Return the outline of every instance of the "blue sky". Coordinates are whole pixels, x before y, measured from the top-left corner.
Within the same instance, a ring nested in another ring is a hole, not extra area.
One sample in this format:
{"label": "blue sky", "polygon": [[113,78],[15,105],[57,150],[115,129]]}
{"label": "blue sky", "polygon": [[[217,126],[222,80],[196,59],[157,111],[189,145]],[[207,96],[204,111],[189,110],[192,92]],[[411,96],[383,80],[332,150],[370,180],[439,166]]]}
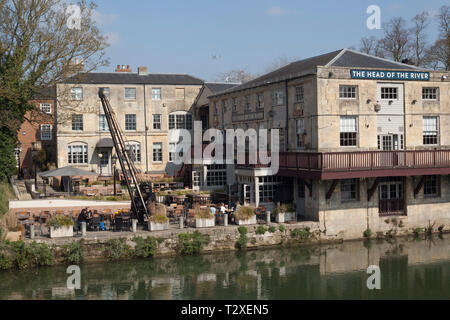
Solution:
{"label": "blue sky", "polygon": [[[403,1],[365,0],[318,0],[314,1],[286,0],[189,0],[97,0],[98,5],[96,18],[102,31],[109,36],[111,46],[106,51],[112,65],[99,71],[113,71],[117,64],[129,64],[135,72],[138,66],[148,66],[149,72],[170,73],[187,73],[209,81],[216,80],[221,72],[233,69],[244,69],[253,73],[261,73],[276,58],[282,56],[287,57],[304,58],[351,46],[358,47],[360,38],[364,36],[381,36],[383,30],[367,30],[366,23],[368,16],[366,10],[369,5],[375,4],[381,8],[381,21],[386,22],[393,17],[400,16],[409,21],[417,12],[428,11],[434,16],[442,4],[450,5],[450,0],[407,0]],[[429,41],[435,40],[437,34],[437,26],[434,22],[428,29]]]}

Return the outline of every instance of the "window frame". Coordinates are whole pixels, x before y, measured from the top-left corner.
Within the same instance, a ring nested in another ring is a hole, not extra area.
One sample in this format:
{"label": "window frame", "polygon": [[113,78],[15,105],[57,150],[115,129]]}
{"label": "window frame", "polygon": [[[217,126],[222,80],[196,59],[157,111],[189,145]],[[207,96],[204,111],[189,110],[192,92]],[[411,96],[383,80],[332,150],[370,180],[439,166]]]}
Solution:
{"label": "window frame", "polygon": [[[437,197],[441,197],[440,175],[432,175],[430,176],[425,176],[424,179],[423,191],[424,197],[430,198]],[[429,185],[431,184],[435,183],[434,184],[436,185]]]}
{"label": "window frame", "polygon": [[[423,145],[430,146],[435,146],[439,145],[440,141],[439,117],[437,116],[422,116],[423,125],[422,130],[423,128]],[[437,122],[435,124],[436,126],[436,130],[425,130],[425,119],[433,119]],[[434,141],[435,138],[435,143],[430,143],[427,141]]]}
{"label": "window frame", "polygon": [[295,87],[295,102],[304,102],[304,85],[300,85]]}
{"label": "window frame", "polygon": [[264,92],[260,92],[262,93],[257,93],[256,96],[256,101],[257,109],[264,109]]}
{"label": "window frame", "polygon": [[[137,131],[137,119],[136,114],[125,114],[125,131]],[[134,121],[132,121],[130,120],[134,118]],[[130,124],[131,125],[131,129],[130,130],[130,126],[129,128]],[[133,128],[134,126],[134,130]]]}
{"label": "window frame", "polygon": [[[439,101],[440,93],[439,87],[423,87],[422,90],[422,100],[429,101]],[[429,89],[430,90],[436,90],[436,92],[429,92]],[[432,95],[436,96],[434,98],[430,98],[430,96],[434,96]],[[427,90],[428,92],[426,92]]]}
{"label": "window frame", "polygon": [[[340,142],[340,147],[357,147],[359,138],[358,116],[340,116],[339,122]],[[343,126],[341,121],[345,119],[354,119],[355,123],[355,131],[342,131]],[[350,141],[354,141],[354,144],[351,144]],[[350,135],[354,133],[354,137]],[[343,143],[343,142],[347,141],[347,144]]]}
{"label": "window frame", "polygon": [[[136,87],[127,87],[125,88],[124,89],[124,100],[131,101],[136,100],[137,92]],[[130,89],[131,90],[134,91],[134,95],[131,95],[131,98],[129,94],[127,96],[127,91],[128,93]]]}
{"label": "window frame", "polygon": [[[341,178],[340,183],[341,203],[350,202],[356,202],[360,201],[360,183],[358,178],[354,178],[352,179],[342,179]],[[346,190],[343,189],[346,188]]]}
{"label": "window frame", "polygon": [[[68,146],[67,152],[68,156],[68,164],[80,165],[84,165],[88,164],[88,155],[89,157],[88,149],[88,145],[87,143],[79,142],[73,142],[75,143],[70,143]],[[74,147],[81,147],[81,155],[79,151],[78,154],[74,155],[74,150],[73,152]],[[82,159],[81,163],[77,160],[79,160]],[[74,162],[74,160],[75,159],[78,161]]]}
{"label": "window frame", "polygon": [[[398,90],[399,92],[398,87],[394,87],[384,86],[380,88],[380,96],[381,100],[397,100],[399,99]],[[383,92],[383,90],[387,90],[391,92]],[[386,97],[383,97],[384,96]]]}
{"label": "window frame", "polygon": [[[162,100],[162,89],[160,88],[153,88],[151,89],[152,91],[152,101],[158,101]],[[156,93],[157,92],[159,93]]]}
{"label": "window frame", "polygon": [[[46,114],[52,114],[52,104],[50,103],[40,103],[40,111]],[[47,108],[48,107],[49,108],[48,112],[43,109]]]}
{"label": "window frame", "polygon": [[[79,101],[83,100],[83,87],[74,87],[70,89],[72,90],[71,91],[70,93],[72,102],[73,101]],[[77,91],[80,90],[80,92],[74,92]],[[81,92],[81,96],[80,94]]]}
{"label": "window frame", "polygon": [[110,96],[110,87],[99,87],[98,90],[104,89],[103,90],[103,91],[105,95],[105,97],[109,98]]}
{"label": "window frame", "polygon": [[[105,114],[100,114],[99,117],[99,131],[102,132],[110,132],[109,127],[109,125]],[[104,119],[103,121],[101,120]],[[103,126],[101,125],[104,124]]]}
{"label": "window frame", "polygon": [[[41,124],[40,127],[40,140],[43,141],[50,141],[52,140],[52,136],[53,132],[52,133],[53,126],[50,124]],[[50,128],[46,131],[43,130],[43,127],[47,127]],[[44,132],[47,133],[48,131],[48,136],[43,137]]]}
{"label": "window frame", "polygon": [[136,163],[141,163],[142,161],[142,156],[141,143],[136,141],[129,141],[125,143],[125,148],[126,150],[129,154],[130,156],[130,150],[133,151],[134,157],[133,161]]}
{"label": "window frame", "polygon": [[[162,130],[162,114],[152,114],[152,126],[153,130],[158,130],[158,131]],[[155,120],[159,119],[158,120],[158,121]]]}
{"label": "window frame", "polygon": [[339,99],[348,100],[354,100],[358,99],[358,85],[339,85]]}
{"label": "window frame", "polygon": [[[162,163],[163,161],[162,144],[162,142],[153,142],[152,147],[152,158],[154,163]],[[160,148],[156,148],[155,150],[155,146],[160,146]],[[155,151],[156,149],[156,153]]]}
{"label": "window frame", "polygon": [[284,105],[285,97],[284,90],[282,89],[276,89],[272,91],[272,105],[275,106],[280,106]]}
{"label": "window frame", "polygon": [[71,124],[72,130],[73,131],[78,131],[76,132],[84,131],[84,119],[83,114],[72,114]]}

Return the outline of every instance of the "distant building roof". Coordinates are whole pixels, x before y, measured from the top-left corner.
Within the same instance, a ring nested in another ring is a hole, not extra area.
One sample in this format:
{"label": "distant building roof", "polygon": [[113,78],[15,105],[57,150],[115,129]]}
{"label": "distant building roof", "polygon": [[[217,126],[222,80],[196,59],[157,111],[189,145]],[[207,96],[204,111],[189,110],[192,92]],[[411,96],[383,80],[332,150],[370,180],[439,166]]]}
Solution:
{"label": "distant building roof", "polygon": [[32,96],[32,100],[48,100],[55,99],[56,97],[56,87],[54,86],[47,88],[40,88],[35,91]]}
{"label": "distant building roof", "polygon": [[208,105],[209,102],[208,99],[209,96],[214,95],[237,86],[241,84],[241,83],[219,82],[206,82],[203,86],[199,93],[195,102],[195,105],[199,107]]}
{"label": "distant building roof", "polygon": [[340,50],[335,51],[306,59],[293,62],[283,67],[240,85],[212,95],[213,96],[218,96],[247,89],[287,80],[306,75],[316,73],[317,66],[343,67],[378,68],[406,70],[418,70],[418,67],[389,60],[366,54],[345,48]]}
{"label": "distant building roof", "polygon": [[144,75],[140,75],[137,73],[126,73],[117,72],[113,73],[82,73],[62,81],[62,83],[67,83],[74,84],[78,83],[87,84],[148,84],[173,85],[201,85],[205,82],[198,78],[185,74],[165,74],[151,73]]}

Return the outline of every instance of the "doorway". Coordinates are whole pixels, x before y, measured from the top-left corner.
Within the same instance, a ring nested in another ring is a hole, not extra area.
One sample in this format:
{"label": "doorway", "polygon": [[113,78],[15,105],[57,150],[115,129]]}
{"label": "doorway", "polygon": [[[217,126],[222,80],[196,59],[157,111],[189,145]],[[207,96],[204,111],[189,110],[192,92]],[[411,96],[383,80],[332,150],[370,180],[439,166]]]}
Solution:
{"label": "doorway", "polygon": [[379,189],[379,210],[380,216],[389,215],[404,214],[405,210],[404,191],[404,179],[399,177],[390,177],[392,178],[387,178],[382,182],[380,182]]}
{"label": "doorway", "polygon": [[102,176],[110,176],[112,175],[111,164],[111,152],[109,149],[103,148],[98,150],[98,161],[99,159],[98,173]]}

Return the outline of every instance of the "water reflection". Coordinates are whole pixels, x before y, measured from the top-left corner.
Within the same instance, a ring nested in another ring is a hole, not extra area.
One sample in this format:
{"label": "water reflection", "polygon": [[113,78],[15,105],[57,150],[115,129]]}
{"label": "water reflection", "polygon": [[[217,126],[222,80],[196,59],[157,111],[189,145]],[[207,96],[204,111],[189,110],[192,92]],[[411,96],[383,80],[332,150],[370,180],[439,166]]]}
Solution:
{"label": "water reflection", "polygon": [[[389,242],[352,242],[330,245],[274,249],[241,253],[224,253],[194,257],[163,258],[151,260],[101,264],[86,264],[81,267],[82,277],[82,289],[72,290],[66,288],[67,273],[65,267],[54,267],[22,272],[0,272],[0,299],[173,299],[363,299],[450,299],[450,236],[416,241],[407,241],[403,239]],[[371,291],[366,288],[367,275],[366,270],[369,265],[378,265],[381,269],[381,291]]]}

